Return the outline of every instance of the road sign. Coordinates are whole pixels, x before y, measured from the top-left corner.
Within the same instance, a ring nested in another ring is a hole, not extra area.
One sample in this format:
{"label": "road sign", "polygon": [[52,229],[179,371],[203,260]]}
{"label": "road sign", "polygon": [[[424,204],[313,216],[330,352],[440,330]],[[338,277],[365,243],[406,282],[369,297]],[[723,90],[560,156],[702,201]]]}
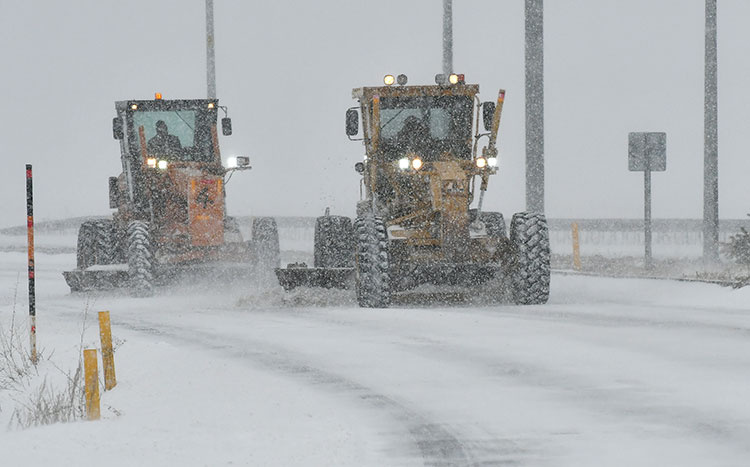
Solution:
{"label": "road sign", "polygon": [[630,171],[666,171],[666,133],[662,132],[634,132],[629,134],[628,166]]}
{"label": "road sign", "polygon": [[651,171],[666,171],[666,133],[660,132],[630,132],[629,137],[628,159],[629,171],[644,171],[644,241],[645,247],[644,264],[647,269],[651,269],[653,264],[652,253],[651,203]]}

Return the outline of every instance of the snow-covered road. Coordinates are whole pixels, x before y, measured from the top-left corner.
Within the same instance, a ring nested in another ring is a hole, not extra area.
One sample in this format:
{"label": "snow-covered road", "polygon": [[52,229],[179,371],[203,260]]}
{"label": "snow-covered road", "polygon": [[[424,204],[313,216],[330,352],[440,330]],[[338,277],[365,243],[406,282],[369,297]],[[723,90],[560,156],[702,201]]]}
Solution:
{"label": "snow-covered road", "polygon": [[[70,296],[59,272],[75,262],[72,254],[43,255],[36,261],[39,274],[39,340],[45,348],[55,347],[55,360],[76,354],[84,310],[110,310],[115,337],[123,341],[116,353],[119,386],[103,396],[104,420],[0,433],[0,451],[15,465],[99,465],[104,458],[111,465],[360,465],[747,466],[750,458],[750,290],[732,290],[711,285],[657,281],[554,276],[550,305],[538,306],[403,305],[386,310],[358,310],[352,296],[346,292],[285,294],[276,287],[242,284],[211,291],[192,287],[166,289],[156,298],[138,299],[108,294]],[[18,273],[23,277],[25,259],[21,253],[0,253],[0,319],[7,323]],[[90,315],[84,341],[96,345],[97,331]],[[25,312],[25,293],[18,293],[17,309]]]}

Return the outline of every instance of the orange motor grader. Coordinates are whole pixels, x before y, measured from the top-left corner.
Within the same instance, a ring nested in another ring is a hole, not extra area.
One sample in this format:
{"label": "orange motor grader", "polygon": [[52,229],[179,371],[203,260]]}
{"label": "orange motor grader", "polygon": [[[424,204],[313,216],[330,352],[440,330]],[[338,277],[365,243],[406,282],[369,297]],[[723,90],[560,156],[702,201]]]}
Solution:
{"label": "orange motor grader", "polygon": [[77,269],[63,273],[71,291],[127,287],[139,295],[149,295],[155,285],[172,281],[188,273],[210,280],[227,273],[232,277],[264,268],[271,270],[279,265],[279,245],[277,228],[274,218],[254,218],[251,241],[244,241],[236,219],[226,216],[225,185],[233,171],[251,168],[247,157],[230,158],[227,169],[222,164],[217,126],[219,110],[226,115],[221,119],[222,135],[232,135],[231,121],[217,99],[163,100],[158,93],[155,100],[130,100],[115,102],[117,116],[113,120],[113,135],[120,145],[122,173],[109,179],[109,207],[117,210],[110,219],[95,219],[84,222],[79,229],[77,249]]}

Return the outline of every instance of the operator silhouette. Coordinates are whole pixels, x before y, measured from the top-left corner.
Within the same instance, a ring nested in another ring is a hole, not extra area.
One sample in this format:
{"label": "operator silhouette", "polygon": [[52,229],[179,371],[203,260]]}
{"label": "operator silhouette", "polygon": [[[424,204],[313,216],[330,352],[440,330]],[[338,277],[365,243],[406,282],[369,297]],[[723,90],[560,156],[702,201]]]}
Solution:
{"label": "operator silhouette", "polygon": [[165,156],[172,156],[177,155],[182,148],[179,138],[168,133],[168,128],[166,124],[163,120],[156,121],[156,135],[149,140],[147,146],[147,150],[149,154]]}
{"label": "operator silhouette", "polygon": [[428,149],[432,142],[430,135],[429,127],[423,120],[416,116],[410,116],[405,119],[402,129],[399,132],[396,139],[396,145],[400,152],[413,151],[421,153]]}

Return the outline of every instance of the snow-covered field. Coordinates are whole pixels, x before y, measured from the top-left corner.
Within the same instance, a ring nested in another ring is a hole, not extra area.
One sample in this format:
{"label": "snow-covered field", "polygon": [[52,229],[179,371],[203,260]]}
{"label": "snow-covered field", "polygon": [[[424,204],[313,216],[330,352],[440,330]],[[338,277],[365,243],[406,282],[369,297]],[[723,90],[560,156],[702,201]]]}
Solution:
{"label": "snow-covered field", "polygon": [[[115,340],[118,387],[102,395],[102,421],[50,425],[28,429],[8,428],[13,408],[28,397],[22,391],[0,391],[0,457],[3,466],[96,465],[125,466],[140,465],[211,466],[224,465],[323,466],[460,465],[635,466],[747,466],[750,459],[750,292],[703,284],[582,277],[553,276],[551,300],[547,306],[476,306],[401,303],[388,310],[359,310],[351,293],[306,291],[285,295],[273,282],[169,288],[153,298],[137,299],[115,294],[70,295],[60,272],[76,264],[73,252],[37,254],[38,340],[45,356],[33,381],[60,381],[62,372],[76,368],[81,345],[98,347],[95,311],[110,310]],[[0,325],[7,330],[13,312],[26,330],[25,253],[8,248],[0,252]],[[58,245],[70,240],[41,239],[41,244]]]}

